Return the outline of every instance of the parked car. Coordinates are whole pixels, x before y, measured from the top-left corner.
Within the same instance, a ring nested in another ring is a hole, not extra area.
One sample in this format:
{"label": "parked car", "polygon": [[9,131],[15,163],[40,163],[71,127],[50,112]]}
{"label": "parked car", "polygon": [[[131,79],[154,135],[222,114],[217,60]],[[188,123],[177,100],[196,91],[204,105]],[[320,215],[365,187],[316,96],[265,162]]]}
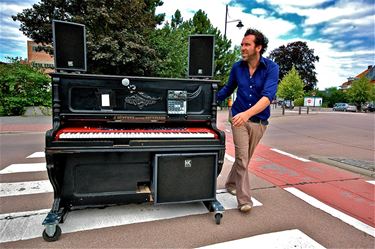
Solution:
{"label": "parked car", "polygon": [[362,110],[365,112],[374,112],[375,110],[375,104],[373,103],[369,103],[367,104],[366,104],[362,106]]}
{"label": "parked car", "polygon": [[355,105],[351,105],[347,103],[336,103],[333,107],[333,111],[346,111],[344,112],[348,111],[355,112],[357,111],[357,109]]}
{"label": "parked car", "polygon": [[283,101],[279,101],[279,105],[287,109],[291,109],[291,111],[294,107],[294,105],[293,101],[289,100],[281,100]]}

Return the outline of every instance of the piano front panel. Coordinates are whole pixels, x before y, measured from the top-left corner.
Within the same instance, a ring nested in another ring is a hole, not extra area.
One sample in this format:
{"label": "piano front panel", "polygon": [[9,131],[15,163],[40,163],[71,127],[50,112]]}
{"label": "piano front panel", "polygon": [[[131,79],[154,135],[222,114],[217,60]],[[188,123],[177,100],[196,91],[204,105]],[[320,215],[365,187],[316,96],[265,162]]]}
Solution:
{"label": "piano front panel", "polygon": [[[110,153],[99,153],[83,153],[66,155],[66,167],[64,185],[69,186],[71,193],[78,197],[82,195],[88,195],[98,193],[120,192],[129,191],[137,191],[138,185],[146,182],[150,182],[150,159],[148,153],[143,152],[133,153],[118,153],[114,152]],[[107,180],[111,178],[111,182]]]}

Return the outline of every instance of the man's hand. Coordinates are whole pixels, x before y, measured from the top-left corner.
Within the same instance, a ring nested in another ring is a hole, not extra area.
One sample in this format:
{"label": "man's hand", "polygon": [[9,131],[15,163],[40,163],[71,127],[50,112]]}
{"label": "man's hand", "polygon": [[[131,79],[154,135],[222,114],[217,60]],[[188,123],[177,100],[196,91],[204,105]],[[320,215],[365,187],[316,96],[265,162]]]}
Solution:
{"label": "man's hand", "polygon": [[250,116],[250,113],[249,115],[246,111],[244,112],[239,113],[232,118],[232,122],[233,126],[238,127],[242,125],[249,120]]}

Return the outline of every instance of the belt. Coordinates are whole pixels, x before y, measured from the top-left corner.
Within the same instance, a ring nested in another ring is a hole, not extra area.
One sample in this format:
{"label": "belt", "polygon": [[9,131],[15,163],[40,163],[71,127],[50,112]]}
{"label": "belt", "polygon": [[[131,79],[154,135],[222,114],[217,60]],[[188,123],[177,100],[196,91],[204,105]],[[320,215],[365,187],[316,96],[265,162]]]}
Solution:
{"label": "belt", "polygon": [[267,125],[269,124],[268,120],[262,120],[255,116],[253,116],[248,120],[254,123],[258,123],[263,125]]}

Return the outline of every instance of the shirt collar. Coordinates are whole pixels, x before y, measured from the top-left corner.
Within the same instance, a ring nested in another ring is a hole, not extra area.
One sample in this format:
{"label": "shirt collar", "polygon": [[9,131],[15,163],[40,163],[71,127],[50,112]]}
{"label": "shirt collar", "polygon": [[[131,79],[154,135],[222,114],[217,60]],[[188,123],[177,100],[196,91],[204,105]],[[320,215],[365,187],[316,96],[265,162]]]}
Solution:
{"label": "shirt collar", "polygon": [[261,56],[260,59],[260,65],[264,65],[262,66],[266,67],[266,62],[263,56]]}
{"label": "shirt collar", "polygon": [[[263,56],[261,56],[259,62],[261,63],[259,64],[265,67],[267,66],[265,59]],[[242,64],[247,67],[248,67],[248,66],[247,62],[246,62],[242,60],[241,59]]]}

